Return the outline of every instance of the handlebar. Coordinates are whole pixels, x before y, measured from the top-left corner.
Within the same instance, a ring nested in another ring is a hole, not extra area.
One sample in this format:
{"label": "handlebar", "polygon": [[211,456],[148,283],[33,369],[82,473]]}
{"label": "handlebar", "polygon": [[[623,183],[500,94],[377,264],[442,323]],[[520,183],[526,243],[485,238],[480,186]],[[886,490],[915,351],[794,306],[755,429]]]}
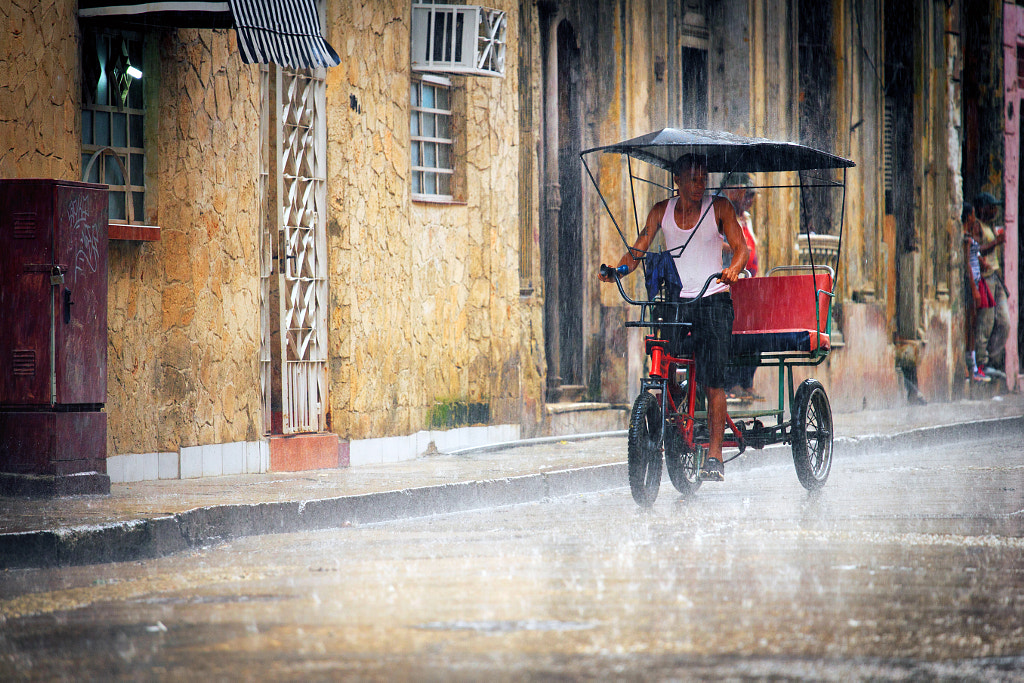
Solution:
{"label": "handlebar", "polygon": [[[629,272],[628,267],[624,265],[614,268],[601,263],[600,270],[600,274],[604,277],[613,277],[623,299],[627,302],[634,305],[645,305],[666,302],[643,301],[637,301],[630,298],[626,293],[621,283],[621,277]],[[677,302],[671,303],[685,304],[689,304],[703,297],[712,282],[721,277],[723,271],[719,271],[710,275],[705,282],[701,290],[695,297],[685,300],[681,299]]]}
{"label": "handlebar", "polygon": [[601,263],[600,270],[600,275],[603,277],[623,276],[629,273],[629,267],[623,264],[614,269],[611,267]]}

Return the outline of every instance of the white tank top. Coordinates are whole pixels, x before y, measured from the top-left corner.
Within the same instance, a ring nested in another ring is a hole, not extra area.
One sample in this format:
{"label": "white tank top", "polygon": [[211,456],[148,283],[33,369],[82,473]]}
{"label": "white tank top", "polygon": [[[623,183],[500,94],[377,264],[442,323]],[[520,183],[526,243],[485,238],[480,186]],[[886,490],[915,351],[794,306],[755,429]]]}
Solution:
{"label": "white tank top", "polygon": [[[661,225],[667,250],[674,250],[689,242],[684,251],[674,259],[682,285],[680,296],[684,298],[693,298],[698,294],[709,276],[722,270],[722,252],[723,238],[719,232],[712,197],[708,196],[702,200],[701,211],[702,218],[695,229],[686,230],[677,226],[674,219],[674,211],[679,197],[672,197],[668,202]],[[729,290],[728,284],[713,281],[705,292],[705,296]]]}

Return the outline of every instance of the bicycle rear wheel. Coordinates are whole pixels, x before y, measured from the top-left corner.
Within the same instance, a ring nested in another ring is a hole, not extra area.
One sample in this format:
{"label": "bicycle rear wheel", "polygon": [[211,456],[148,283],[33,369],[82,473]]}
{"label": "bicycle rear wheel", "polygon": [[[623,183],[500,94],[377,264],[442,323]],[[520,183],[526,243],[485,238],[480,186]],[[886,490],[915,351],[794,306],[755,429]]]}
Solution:
{"label": "bicycle rear wheel", "polygon": [[820,489],[827,482],[832,462],[833,438],[833,424],[829,402],[823,386],[816,379],[806,379],[800,385],[793,400],[792,435],[792,450],[795,468],[800,482],[808,491]]}
{"label": "bicycle rear wheel", "polygon": [[684,496],[693,495],[701,485],[700,470],[700,458],[695,450],[688,449],[682,436],[675,425],[669,425],[667,429],[665,443],[665,465],[672,483],[676,490]]}

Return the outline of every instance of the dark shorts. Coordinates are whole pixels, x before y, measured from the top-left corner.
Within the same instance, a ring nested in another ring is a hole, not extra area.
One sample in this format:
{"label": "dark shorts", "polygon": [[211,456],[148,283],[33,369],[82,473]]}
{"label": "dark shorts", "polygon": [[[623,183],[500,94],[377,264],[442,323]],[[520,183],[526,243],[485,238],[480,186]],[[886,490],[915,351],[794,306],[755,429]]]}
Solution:
{"label": "dark shorts", "polygon": [[705,388],[727,388],[726,366],[729,362],[729,353],[734,317],[734,313],[731,296],[728,292],[720,292],[703,298],[692,304],[680,306],[680,321],[692,323],[689,329],[691,339],[684,342],[683,348],[692,348],[695,360],[698,385]]}

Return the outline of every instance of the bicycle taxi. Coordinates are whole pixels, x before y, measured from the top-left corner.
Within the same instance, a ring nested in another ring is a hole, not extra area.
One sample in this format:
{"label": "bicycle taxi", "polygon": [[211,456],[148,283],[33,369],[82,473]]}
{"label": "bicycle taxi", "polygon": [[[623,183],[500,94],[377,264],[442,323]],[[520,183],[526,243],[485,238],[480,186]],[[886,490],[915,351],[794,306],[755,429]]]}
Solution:
{"label": "bicycle taxi", "polygon": [[[620,279],[625,272],[601,265],[602,275],[613,277],[624,300],[639,309],[638,319],[625,322],[627,327],[646,328],[645,349],[650,364],[631,412],[628,433],[628,476],[633,499],[644,508],[653,505],[660,488],[663,458],[673,485],[683,496],[693,495],[701,485],[700,469],[707,454],[709,437],[707,407],[696,380],[697,367],[680,318],[681,309],[699,298],[679,299],[655,272],[654,262],[677,255],[685,245],[673,252],[638,251],[631,246],[591,170],[587,159],[603,153],[625,157],[636,232],[642,228],[637,208],[636,183],[647,183],[675,194],[670,180],[666,186],[654,180],[661,168],[669,172],[675,159],[688,152],[705,157],[708,173],[721,174],[721,185],[708,191],[719,193],[731,187],[730,179],[740,172],[756,174],[764,181],[753,188],[798,194],[804,217],[797,240],[806,240],[805,264],[774,266],[764,277],[742,278],[730,287],[735,316],[730,349],[731,365],[773,368],[777,379],[777,402],[771,407],[749,410],[729,410],[723,447],[739,449],[726,463],[752,448],[758,450],[773,444],[790,444],[798,480],[809,492],[825,485],[832,463],[833,425],[829,401],[823,385],[814,378],[805,379],[794,389],[794,367],[819,366],[831,353],[832,313],[843,228],[846,169],[855,165],[849,160],[799,144],[740,136],[716,131],[666,129],[611,145],[584,150],[581,154],[582,163],[625,247],[642,263],[648,297],[631,298]],[[816,254],[810,217],[814,210],[827,215],[821,223],[831,222],[829,232],[839,237],[830,259]],[[643,176],[634,170],[634,159],[652,167]],[[718,272],[706,280],[704,291],[717,278]]]}

